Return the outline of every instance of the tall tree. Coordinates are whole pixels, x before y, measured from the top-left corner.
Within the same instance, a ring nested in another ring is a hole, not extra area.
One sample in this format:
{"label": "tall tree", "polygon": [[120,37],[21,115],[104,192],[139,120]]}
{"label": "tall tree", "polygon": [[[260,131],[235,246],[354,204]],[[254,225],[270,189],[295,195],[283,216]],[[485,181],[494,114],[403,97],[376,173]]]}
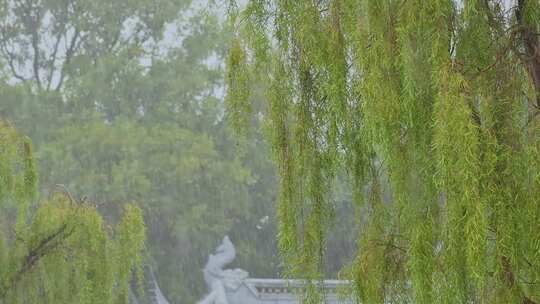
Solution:
{"label": "tall tree", "polygon": [[[532,0],[505,1],[453,0],[420,1],[370,0],[287,1],[251,0],[241,13],[232,6],[230,20],[237,32],[230,48],[228,63],[228,92],[229,116],[236,126],[245,126],[249,120],[251,80],[260,77],[267,80],[267,117],[272,145],[280,176],[279,217],[279,245],[290,275],[313,280],[322,279],[327,228],[334,207],[331,194],[336,174],[342,167],[348,172],[356,200],[360,227],[357,258],[348,271],[355,284],[354,292],[363,303],[411,302],[416,303],[540,303],[540,134],[540,77],[540,2]],[[319,303],[321,294],[313,282],[307,297],[310,303]]]}
{"label": "tall tree", "polygon": [[[133,271],[141,267],[142,250],[145,238],[145,228],[140,208],[126,205],[122,219],[114,231],[102,218],[92,203],[75,201],[65,189],[55,193],[47,200],[35,205],[37,191],[37,175],[30,141],[3,120],[0,125],[0,206],[3,212],[0,223],[9,229],[0,229],[0,303],[128,303],[128,287],[133,275]],[[5,212],[11,213],[10,219],[5,216]]]}
{"label": "tall tree", "polygon": [[167,23],[176,18],[179,8],[185,8],[191,1],[162,0],[149,2],[140,1],[120,2],[115,1],[55,0],[24,0],[20,1],[2,0],[0,11],[0,57],[4,65],[2,69],[3,74],[22,82],[32,82],[37,89],[59,91],[63,86],[67,78],[84,72],[84,69],[93,65],[107,57],[127,53],[132,57],[138,57],[143,53],[151,59],[159,50],[157,44],[163,34],[163,28]]}

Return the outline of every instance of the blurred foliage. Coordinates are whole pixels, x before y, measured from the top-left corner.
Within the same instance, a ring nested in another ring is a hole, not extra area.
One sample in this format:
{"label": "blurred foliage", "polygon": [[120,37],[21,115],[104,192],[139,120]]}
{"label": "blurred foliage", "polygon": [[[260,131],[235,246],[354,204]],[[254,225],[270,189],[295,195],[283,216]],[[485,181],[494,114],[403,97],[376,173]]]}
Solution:
{"label": "blurred foliage", "polygon": [[[201,271],[207,258],[224,235],[228,234],[237,248],[237,258],[231,267],[242,267],[255,277],[279,277],[281,268],[277,254],[275,209],[276,187],[275,174],[267,143],[263,139],[263,128],[257,128],[238,137],[232,133],[225,119],[224,93],[226,44],[231,34],[221,18],[226,9],[211,1],[168,0],[148,1],[75,1],[3,1],[0,18],[5,37],[1,37],[0,54],[3,75],[0,87],[0,116],[9,120],[31,138],[35,145],[37,162],[41,176],[40,190],[45,196],[60,183],[79,200],[95,202],[98,210],[110,223],[120,221],[125,202],[133,202],[143,210],[147,231],[147,255],[144,261],[153,267],[162,290],[172,303],[193,303],[207,291]],[[335,250],[329,267],[334,274],[354,247],[353,236],[336,226]],[[260,80],[249,83],[256,92],[248,97],[254,119],[244,122],[259,127],[266,112],[262,92],[256,93]],[[344,207],[340,211],[352,220],[350,208]]]}
{"label": "blurred foliage", "polygon": [[0,216],[0,223],[4,227],[0,231],[0,303],[127,303],[128,289],[135,270],[142,274],[142,255],[145,237],[145,229],[141,209],[132,205],[125,205],[122,215],[118,218],[121,223],[115,228],[105,222],[93,203],[73,200],[70,193],[62,189],[38,203],[36,197],[37,175],[32,147],[29,139],[23,136],[7,123],[0,121],[0,207],[3,212]]}
{"label": "blurred foliage", "polygon": [[[249,140],[239,142],[231,135],[225,122],[222,100],[223,72],[222,60],[227,33],[214,13],[221,8],[210,6],[201,8],[186,1],[78,1],[27,1],[5,2],[1,16],[3,29],[11,30],[9,37],[3,37],[0,58],[3,64],[4,80],[0,87],[0,116],[9,120],[30,137],[35,144],[37,162],[41,176],[40,190],[45,196],[60,183],[77,199],[94,202],[99,212],[112,224],[121,220],[125,202],[133,202],[143,209],[147,230],[147,262],[153,266],[162,289],[172,303],[194,302],[206,292],[201,270],[207,258],[224,234],[229,234],[238,249],[237,265],[260,277],[278,276],[273,205],[275,185],[273,168],[260,135],[252,132]],[[59,40],[57,61],[51,66],[52,47]],[[71,54],[64,47],[72,38],[78,41]],[[27,49],[12,59],[10,50]],[[37,48],[33,49],[31,40],[37,36],[39,40]],[[37,52],[38,64],[33,64]]]}

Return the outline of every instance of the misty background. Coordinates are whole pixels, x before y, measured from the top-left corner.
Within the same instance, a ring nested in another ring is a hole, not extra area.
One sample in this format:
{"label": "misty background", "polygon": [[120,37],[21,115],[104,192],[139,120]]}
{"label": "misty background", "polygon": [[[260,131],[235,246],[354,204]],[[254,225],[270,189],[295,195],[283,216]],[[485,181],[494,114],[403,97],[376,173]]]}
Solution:
{"label": "misty background", "polygon": [[[154,269],[161,288],[172,303],[193,303],[207,292],[201,271],[208,257],[224,235],[229,235],[237,250],[237,257],[232,267],[245,269],[253,278],[280,278],[280,262],[276,246],[276,222],[274,202],[277,194],[275,172],[268,146],[264,138],[264,94],[253,95],[256,112],[253,127],[244,138],[238,138],[229,127],[223,98],[225,66],[224,61],[231,35],[226,22],[227,1],[158,0],[154,1],[66,0],[3,0],[0,10],[0,115],[30,137],[35,146],[40,175],[40,193],[45,197],[61,184],[78,199],[96,204],[100,213],[112,223],[118,222],[123,203],[135,203],[144,210],[147,233],[145,263]],[[339,219],[328,237],[327,278],[336,278],[340,269],[351,261],[356,239],[354,212],[346,182],[340,182],[335,193],[335,211]],[[14,209],[6,205],[0,214],[2,230],[13,225]]]}

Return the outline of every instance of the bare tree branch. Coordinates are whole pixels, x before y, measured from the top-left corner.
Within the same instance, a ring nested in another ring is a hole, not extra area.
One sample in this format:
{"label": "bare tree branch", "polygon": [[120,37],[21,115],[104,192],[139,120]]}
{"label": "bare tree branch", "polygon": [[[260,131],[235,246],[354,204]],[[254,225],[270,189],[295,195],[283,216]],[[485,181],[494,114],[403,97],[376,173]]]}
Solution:
{"label": "bare tree branch", "polygon": [[[56,36],[56,39],[53,51],[51,55],[50,64],[50,69],[47,82],[47,90],[50,90],[52,83],[53,77],[55,70],[55,64],[57,59],[57,55],[60,43],[64,35],[64,30],[61,31],[60,30]],[[65,24],[61,27],[65,28]]]}
{"label": "bare tree branch", "polygon": [[63,193],[69,198],[71,203],[75,203],[78,202],[74,199],[69,190],[65,185],[61,184],[56,184],[56,187],[60,188]]}
{"label": "bare tree branch", "polygon": [[26,1],[26,7],[22,9],[24,20],[24,24],[31,37],[31,45],[33,53],[32,68],[33,76],[39,89],[43,88],[42,87],[40,76],[40,52],[39,45],[40,37],[39,33],[41,21],[41,13],[38,7],[34,7],[34,2],[35,1],[31,0]]}
{"label": "bare tree branch", "polygon": [[522,289],[517,286],[515,274],[514,273],[509,258],[505,256],[502,256],[501,259],[502,271],[501,276],[502,280],[508,287],[513,288],[517,288],[521,296],[523,304],[536,304],[536,302],[526,296]]}
{"label": "bare tree branch", "polygon": [[15,54],[10,51],[7,46],[6,43],[7,40],[4,37],[4,35],[2,35],[0,49],[5,58],[9,68],[10,68],[13,77],[22,81],[24,81],[28,80],[18,73],[14,63],[16,59]]}
{"label": "bare tree branch", "polygon": [[48,236],[44,238],[33,248],[29,250],[29,251],[23,259],[21,267],[14,274],[9,281],[9,286],[4,286],[0,291],[0,299],[4,298],[6,293],[9,288],[13,288],[21,280],[25,273],[29,272],[41,259],[60,245],[62,241],[69,237],[73,233],[74,229],[67,230],[67,224],[63,224],[58,229]]}
{"label": "bare tree branch", "polygon": [[526,68],[536,92],[537,98],[536,102],[538,107],[540,107],[540,44],[538,36],[533,26],[528,24],[527,23],[524,16],[524,11],[527,0],[517,0],[518,4],[515,13],[517,21],[520,26],[520,37],[525,49],[525,56],[520,56],[522,61]]}
{"label": "bare tree branch", "polygon": [[76,28],[73,36],[66,51],[66,56],[61,68],[60,73],[60,79],[55,89],[58,92],[61,88],[65,77],[66,71],[76,50],[76,47],[79,41],[80,33],[81,32],[77,29]]}

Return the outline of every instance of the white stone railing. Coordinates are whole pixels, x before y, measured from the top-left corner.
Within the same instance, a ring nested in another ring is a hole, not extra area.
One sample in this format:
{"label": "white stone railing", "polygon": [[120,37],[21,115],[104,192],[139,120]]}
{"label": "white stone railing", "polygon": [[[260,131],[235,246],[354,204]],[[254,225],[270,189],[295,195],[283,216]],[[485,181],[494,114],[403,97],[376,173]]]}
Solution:
{"label": "white stone railing", "polygon": [[[298,303],[299,295],[305,291],[306,281],[302,280],[270,279],[247,278],[243,280],[242,284],[235,290],[227,290],[227,297],[230,304],[252,304],[267,303],[278,304],[285,303],[289,304]],[[325,280],[321,283],[324,285],[325,302],[330,304],[339,303],[344,303],[351,304],[352,300],[340,300],[339,293],[340,287],[345,289],[352,284],[348,281],[334,280]]]}

